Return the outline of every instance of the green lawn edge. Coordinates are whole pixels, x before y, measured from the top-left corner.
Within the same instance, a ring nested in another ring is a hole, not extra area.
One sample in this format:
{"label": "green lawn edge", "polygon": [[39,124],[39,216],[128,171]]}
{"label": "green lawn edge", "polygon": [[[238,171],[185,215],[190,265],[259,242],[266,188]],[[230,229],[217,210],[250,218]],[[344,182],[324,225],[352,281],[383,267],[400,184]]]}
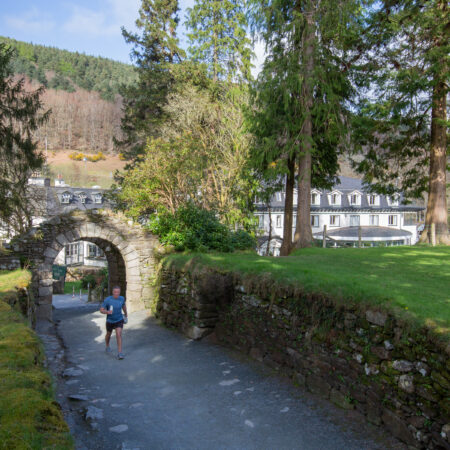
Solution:
{"label": "green lawn edge", "polygon": [[162,264],[168,266],[173,265],[180,268],[211,267],[217,270],[232,272],[242,277],[271,277],[275,286],[291,285],[306,293],[325,295],[338,304],[352,304],[365,309],[371,307],[387,311],[414,328],[425,328],[432,332],[438,340],[446,343],[450,341],[450,248],[445,246],[431,247],[413,246],[357,249],[353,248],[330,249],[312,248],[299,250],[291,256],[278,258],[259,256],[253,253],[192,253],[170,254],[163,257]]}
{"label": "green lawn edge", "polygon": [[10,305],[11,300],[17,299],[17,288],[27,288],[31,279],[31,274],[25,270],[14,271],[0,271],[0,448],[15,449],[37,448],[53,449],[74,449],[73,440],[60,408],[55,399],[52,378],[50,374],[44,367],[44,352],[42,343],[37,335],[30,327],[21,313]]}

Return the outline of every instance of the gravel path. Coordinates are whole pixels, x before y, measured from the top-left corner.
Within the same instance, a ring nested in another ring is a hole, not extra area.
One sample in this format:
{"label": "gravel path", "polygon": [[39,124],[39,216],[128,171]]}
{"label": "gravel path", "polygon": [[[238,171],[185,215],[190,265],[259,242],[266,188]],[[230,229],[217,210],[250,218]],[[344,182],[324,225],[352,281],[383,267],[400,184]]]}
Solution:
{"label": "gravel path", "polygon": [[143,312],[132,314],[124,332],[124,350],[126,357],[122,362],[115,358],[115,340],[112,355],[104,354],[104,316],[97,312],[97,306],[87,305],[83,302],[67,304],[60,298],[54,316],[58,323],[56,336],[53,329],[40,326],[39,331],[45,344],[50,368],[58,377],[58,398],[71,428],[78,449],[275,449],[362,449],[401,448],[364,424],[350,412],[341,411],[313,397],[276,376],[259,364],[208,342],[195,342],[160,326]]}

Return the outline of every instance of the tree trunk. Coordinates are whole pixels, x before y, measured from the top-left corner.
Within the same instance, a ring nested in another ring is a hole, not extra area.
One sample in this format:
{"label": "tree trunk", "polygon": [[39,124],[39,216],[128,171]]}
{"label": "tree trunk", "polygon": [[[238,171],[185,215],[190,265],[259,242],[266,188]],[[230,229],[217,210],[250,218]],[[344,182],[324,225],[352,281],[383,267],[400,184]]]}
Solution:
{"label": "tree trunk", "polygon": [[450,245],[450,237],[448,232],[446,186],[446,169],[447,159],[446,152],[447,148],[446,121],[446,88],[444,82],[439,82],[434,86],[432,112],[431,135],[429,186],[425,228],[419,242],[431,242],[431,224],[435,223],[436,241],[437,244],[441,244]]}
{"label": "tree trunk", "polygon": [[288,159],[287,163],[288,167],[288,172],[286,180],[285,193],[285,199],[283,233],[283,241],[282,245],[280,249],[280,256],[286,256],[290,253],[292,245],[293,214],[293,197],[295,181],[295,161],[294,157]]}
{"label": "tree trunk", "polygon": [[270,255],[270,244],[272,237],[272,213],[270,203],[270,198],[267,204],[266,204],[269,216],[269,230],[267,246],[266,251],[265,257]]}
{"label": "tree trunk", "polygon": [[306,27],[303,40],[303,48],[304,80],[302,88],[302,93],[301,100],[305,116],[302,132],[301,151],[299,152],[298,169],[298,193],[297,216],[296,229],[294,239],[294,248],[302,248],[311,246],[312,240],[312,233],[310,219],[311,185],[312,147],[312,124],[311,111],[313,103],[314,51],[314,41],[315,37],[314,20],[314,9],[312,1],[309,1],[306,15]]}
{"label": "tree trunk", "polygon": [[[308,149],[305,148],[305,153],[299,158],[298,177],[298,193],[297,214],[296,229],[294,237],[294,248],[303,248],[311,246],[312,240],[311,219],[310,214],[311,192],[311,164],[312,160],[310,148]],[[306,119],[311,125],[311,120]]]}

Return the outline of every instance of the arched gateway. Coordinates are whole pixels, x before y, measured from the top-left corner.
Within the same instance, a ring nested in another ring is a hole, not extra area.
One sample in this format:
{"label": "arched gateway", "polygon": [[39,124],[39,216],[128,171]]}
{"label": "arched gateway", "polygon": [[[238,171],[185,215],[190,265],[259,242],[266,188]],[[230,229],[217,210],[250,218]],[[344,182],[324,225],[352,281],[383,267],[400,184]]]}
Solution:
{"label": "arched gateway", "polygon": [[109,272],[109,286],[119,285],[125,293],[129,312],[143,309],[152,301],[153,293],[151,283],[154,273],[154,249],[158,244],[157,237],[147,232],[140,226],[129,221],[123,216],[104,210],[85,212],[76,211],[68,214],[56,216],[34,228],[29,232],[14,241],[14,251],[30,261],[33,275],[33,288],[37,305],[37,317],[52,319],[52,301],[53,287],[52,266],[56,257],[65,245],[80,240],[92,242],[101,248],[105,254],[107,259]]}

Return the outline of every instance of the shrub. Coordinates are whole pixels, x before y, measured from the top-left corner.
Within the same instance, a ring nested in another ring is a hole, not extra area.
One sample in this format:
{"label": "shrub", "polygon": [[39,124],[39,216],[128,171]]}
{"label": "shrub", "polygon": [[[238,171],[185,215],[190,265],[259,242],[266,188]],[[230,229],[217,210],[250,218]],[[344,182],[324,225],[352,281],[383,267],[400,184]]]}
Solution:
{"label": "shrub", "polygon": [[205,251],[212,250],[224,252],[231,252],[235,250],[242,250],[255,248],[255,240],[245,231],[232,232],[223,224],[219,221],[214,212],[197,207],[194,204],[190,203],[180,208],[173,214],[167,211],[161,212],[150,219],[148,226],[149,230],[160,237],[161,242],[165,245],[172,245],[178,251],[186,250],[199,251]]}
{"label": "shrub", "polygon": [[82,289],[88,289],[88,283],[91,289],[95,287],[97,285],[97,281],[95,275],[93,274],[87,274],[81,279],[81,283]]}
{"label": "shrub", "polygon": [[102,153],[104,152],[99,151],[97,154],[93,155],[89,155],[79,152],[73,152],[69,154],[69,158],[76,161],[83,161],[85,157],[88,161],[93,162],[97,162],[101,160],[106,160],[106,156]]}

